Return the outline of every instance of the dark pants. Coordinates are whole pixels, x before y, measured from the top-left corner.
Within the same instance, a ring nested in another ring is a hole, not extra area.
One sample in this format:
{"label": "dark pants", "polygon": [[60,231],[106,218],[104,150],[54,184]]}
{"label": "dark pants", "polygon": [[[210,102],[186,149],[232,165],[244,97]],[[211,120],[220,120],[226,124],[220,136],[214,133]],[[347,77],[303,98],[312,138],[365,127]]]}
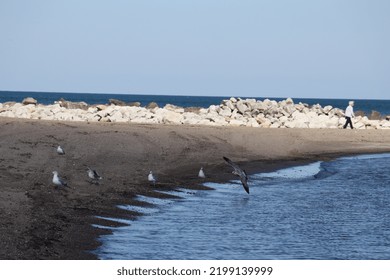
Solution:
{"label": "dark pants", "polygon": [[343,127],[345,130],[347,128],[348,124],[350,125],[351,129],[353,129],[352,120],[351,122],[351,117],[344,117],[346,118],[346,122],[344,126]]}

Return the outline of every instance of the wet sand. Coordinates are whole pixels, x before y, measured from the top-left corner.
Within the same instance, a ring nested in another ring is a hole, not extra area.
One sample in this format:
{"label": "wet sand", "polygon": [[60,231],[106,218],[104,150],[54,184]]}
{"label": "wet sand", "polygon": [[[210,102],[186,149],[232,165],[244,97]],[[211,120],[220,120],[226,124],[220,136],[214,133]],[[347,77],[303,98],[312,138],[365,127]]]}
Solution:
{"label": "wet sand", "polygon": [[[237,162],[250,173],[273,170],[282,167],[317,160],[328,160],[341,155],[384,152],[390,152],[390,130],[289,129],[264,129],[260,128],[150,125],[40,121],[0,118],[0,249],[0,259],[96,259],[94,255],[88,252],[100,244],[95,239],[101,234],[109,234],[108,230],[94,228],[91,224],[120,226],[116,223],[94,218],[100,216],[135,219],[139,214],[119,209],[114,205],[140,203],[133,200],[137,194],[159,197],[165,196],[152,190],[166,190],[180,185],[190,188],[201,188],[202,179],[197,178],[198,169],[203,165],[208,181],[219,182],[232,179],[231,168],[224,163],[222,156],[226,156]],[[87,166],[96,169],[104,177],[99,185],[91,184],[87,176]],[[68,181],[70,188],[57,188],[51,182],[54,169]],[[155,187],[147,183],[147,175],[151,169],[159,177]],[[56,148],[60,144],[65,150],[65,155],[57,155]]]}

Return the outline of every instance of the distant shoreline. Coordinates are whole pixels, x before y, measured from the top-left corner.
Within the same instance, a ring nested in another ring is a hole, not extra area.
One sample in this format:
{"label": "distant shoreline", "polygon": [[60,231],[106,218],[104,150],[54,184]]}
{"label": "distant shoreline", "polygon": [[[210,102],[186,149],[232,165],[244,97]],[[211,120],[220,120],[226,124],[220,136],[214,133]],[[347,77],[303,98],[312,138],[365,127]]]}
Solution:
{"label": "distant shoreline", "polygon": [[[120,209],[115,206],[138,203],[133,199],[137,194],[158,197],[165,196],[153,190],[168,190],[180,185],[190,188],[201,188],[203,180],[197,177],[198,169],[203,166],[209,182],[225,182],[234,178],[229,167],[224,162],[221,156],[226,156],[238,163],[250,173],[270,171],[283,167],[321,160],[327,160],[344,155],[368,153],[390,152],[390,130],[285,129],[274,129],[239,127],[222,127],[111,123],[67,122],[0,118],[0,174],[2,182],[0,189],[0,247],[0,259],[96,259],[90,252],[100,246],[97,237],[111,231],[94,228],[91,224],[119,226],[117,223],[95,218],[97,216],[135,219],[138,214]],[[54,169],[67,180],[70,188],[63,190],[56,188],[51,182]],[[100,185],[89,184],[86,170],[87,166],[96,169],[104,178]],[[147,181],[147,175],[151,169],[160,178],[154,188]],[[60,156],[55,152],[58,144],[65,149],[65,156]]]}

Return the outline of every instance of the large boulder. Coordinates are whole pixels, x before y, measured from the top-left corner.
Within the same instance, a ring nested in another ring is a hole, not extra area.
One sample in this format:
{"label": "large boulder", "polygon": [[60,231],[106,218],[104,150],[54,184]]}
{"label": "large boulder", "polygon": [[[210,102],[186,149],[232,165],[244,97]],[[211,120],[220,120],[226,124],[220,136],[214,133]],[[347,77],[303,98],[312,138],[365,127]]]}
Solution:
{"label": "large boulder", "polygon": [[230,110],[234,110],[235,108],[235,106],[231,100],[225,100],[224,103],[224,105],[230,109]]}
{"label": "large boulder", "polygon": [[164,107],[164,109],[178,113],[184,113],[184,108],[174,105],[170,104],[166,104]]}
{"label": "large boulder", "polygon": [[233,119],[229,121],[229,125],[232,126],[246,126],[246,124],[247,122],[240,120]]}
{"label": "large boulder", "polygon": [[127,103],[123,101],[116,99],[109,99],[109,103],[110,105],[123,106],[127,106]]}
{"label": "large boulder", "polygon": [[370,115],[369,118],[369,119],[374,120],[380,120],[382,118],[380,112],[373,110]]}
{"label": "large boulder", "polygon": [[37,100],[31,97],[26,97],[28,98],[23,99],[22,104],[25,105],[29,105],[31,104],[36,105],[38,103]]}
{"label": "large boulder", "polygon": [[155,102],[151,102],[145,107],[148,109],[152,109],[159,108],[158,104]]}
{"label": "large boulder", "polygon": [[385,121],[381,121],[380,124],[381,128],[388,129],[390,129],[390,121],[384,120]]}
{"label": "large boulder", "polygon": [[238,112],[244,115],[247,111],[250,111],[249,107],[241,100],[239,100],[236,105]]}
{"label": "large boulder", "polygon": [[285,101],[287,105],[294,105],[293,99],[291,98],[287,98]]}
{"label": "large boulder", "polygon": [[[62,97],[60,100],[55,103],[59,104],[62,107],[68,109],[80,109],[87,110],[88,108],[88,104],[84,102],[75,102],[64,100]],[[68,115],[66,118],[70,118]]]}
{"label": "large boulder", "polygon": [[232,114],[232,112],[230,108],[228,107],[224,107],[219,110],[219,115],[225,117],[230,117]]}
{"label": "large boulder", "polygon": [[134,107],[140,107],[141,105],[141,103],[139,102],[131,102],[127,103],[127,106]]}
{"label": "large boulder", "polygon": [[174,111],[167,110],[164,115],[163,118],[163,122],[166,124],[180,124],[182,121],[184,119],[182,114]]}

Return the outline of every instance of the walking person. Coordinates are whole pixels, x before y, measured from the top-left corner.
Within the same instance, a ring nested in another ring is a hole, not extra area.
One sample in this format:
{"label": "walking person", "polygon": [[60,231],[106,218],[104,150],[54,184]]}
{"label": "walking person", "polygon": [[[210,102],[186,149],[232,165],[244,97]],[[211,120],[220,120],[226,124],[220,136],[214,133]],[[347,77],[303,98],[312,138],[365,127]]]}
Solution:
{"label": "walking person", "polygon": [[347,127],[349,123],[350,126],[352,130],[353,128],[353,126],[351,118],[354,117],[355,117],[353,109],[354,103],[354,101],[349,101],[349,106],[346,108],[345,113],[346,122],[343,127],[345,130]]}

